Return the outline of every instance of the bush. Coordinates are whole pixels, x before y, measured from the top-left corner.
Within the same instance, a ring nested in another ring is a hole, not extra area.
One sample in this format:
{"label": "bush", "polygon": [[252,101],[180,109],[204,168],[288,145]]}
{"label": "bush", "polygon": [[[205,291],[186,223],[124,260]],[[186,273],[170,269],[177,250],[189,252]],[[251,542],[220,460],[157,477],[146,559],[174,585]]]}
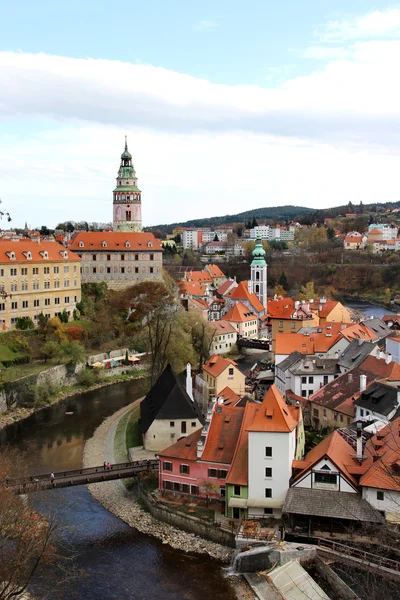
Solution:
{"label": "bush", "polygon": [[31,318],[27,317],[17,317],[16,322],[16,329],[21,330],[34,329],[34,324]]}
{"label": "bush", "polygon": [[92,369],[82,369],[77,376],[77,383],[85,387],[90,387],[94,385],[98,382],[98,374]]}

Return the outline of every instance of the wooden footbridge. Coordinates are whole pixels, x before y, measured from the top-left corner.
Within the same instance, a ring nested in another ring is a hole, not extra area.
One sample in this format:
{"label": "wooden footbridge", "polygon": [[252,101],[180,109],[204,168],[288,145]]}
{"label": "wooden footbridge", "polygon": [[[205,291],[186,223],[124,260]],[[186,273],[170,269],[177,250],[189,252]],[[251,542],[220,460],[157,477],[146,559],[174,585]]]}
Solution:
{"label": "wooden footbridge", "polygon": [[239,348],[250,348],[263,350],[268,351],[270,350],[270,343],[268,340],[254,339],[250,338],[246,338],[240,337],[242,338],[238,338],[236,343]]}
{"label": "wooden footbridge", "polygon": [[78,469],[77,470],[54,472],[54,479],[51,478],[51,473],[35,475],[28,477],[12,479],[7,479],[1,482],[6,488],[13,491],[18,494],[22,494],[57,488],[62,488],[127,478],[136,476],[141,473],[153,470],[158,470],[159,460],[143,460],[133,462],[114,464],[109,467],[102,466]]}

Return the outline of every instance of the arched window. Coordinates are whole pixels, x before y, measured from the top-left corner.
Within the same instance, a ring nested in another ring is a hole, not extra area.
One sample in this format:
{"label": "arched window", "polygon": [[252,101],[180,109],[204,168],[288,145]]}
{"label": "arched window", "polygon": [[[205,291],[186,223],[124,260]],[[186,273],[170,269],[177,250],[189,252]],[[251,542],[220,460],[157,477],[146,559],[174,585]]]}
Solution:
{"label": "arched window", "polygon": [[259,293],[260,289],[260,287],[257,283],[255,287],[255,292],[258,293]]}
{"label": "arched window", "polygon": [[256,280],[259,281],[260,279],[260,272],[258,271],[256,271]]}

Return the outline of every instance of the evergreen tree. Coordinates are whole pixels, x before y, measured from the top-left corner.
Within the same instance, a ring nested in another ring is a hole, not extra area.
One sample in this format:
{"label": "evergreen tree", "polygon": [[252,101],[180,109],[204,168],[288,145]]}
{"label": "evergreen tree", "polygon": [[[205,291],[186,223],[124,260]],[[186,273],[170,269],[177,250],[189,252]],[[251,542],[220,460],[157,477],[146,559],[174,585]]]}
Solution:
{"label": "evergreen tree", "polygon": [[286,292],[289,288],[289,287],[286,275],[283,270],[278,281],[278,285],[282,286],[282,287]]}

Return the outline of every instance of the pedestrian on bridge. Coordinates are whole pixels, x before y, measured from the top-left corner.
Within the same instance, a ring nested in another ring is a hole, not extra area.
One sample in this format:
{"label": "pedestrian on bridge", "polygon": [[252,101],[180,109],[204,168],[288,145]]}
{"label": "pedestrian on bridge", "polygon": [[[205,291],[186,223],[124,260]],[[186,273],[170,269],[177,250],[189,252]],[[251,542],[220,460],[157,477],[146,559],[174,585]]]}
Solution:
{"label": "pedestrian on bridge", "polygon": [[111,467],[110,462],[107,462],[107,470],[111,470]]}
{"label": "pedestrian on bridge", "polygon": [[52,472],[51,471],[50,478],[51,483],[54,483],[55,477],[54,473]]}
{"label": "pedestrian on bridge", "polygon": [[103,464],[104,469],[105,471],[108,467],[107,468],[107,463],[105,460]]}

